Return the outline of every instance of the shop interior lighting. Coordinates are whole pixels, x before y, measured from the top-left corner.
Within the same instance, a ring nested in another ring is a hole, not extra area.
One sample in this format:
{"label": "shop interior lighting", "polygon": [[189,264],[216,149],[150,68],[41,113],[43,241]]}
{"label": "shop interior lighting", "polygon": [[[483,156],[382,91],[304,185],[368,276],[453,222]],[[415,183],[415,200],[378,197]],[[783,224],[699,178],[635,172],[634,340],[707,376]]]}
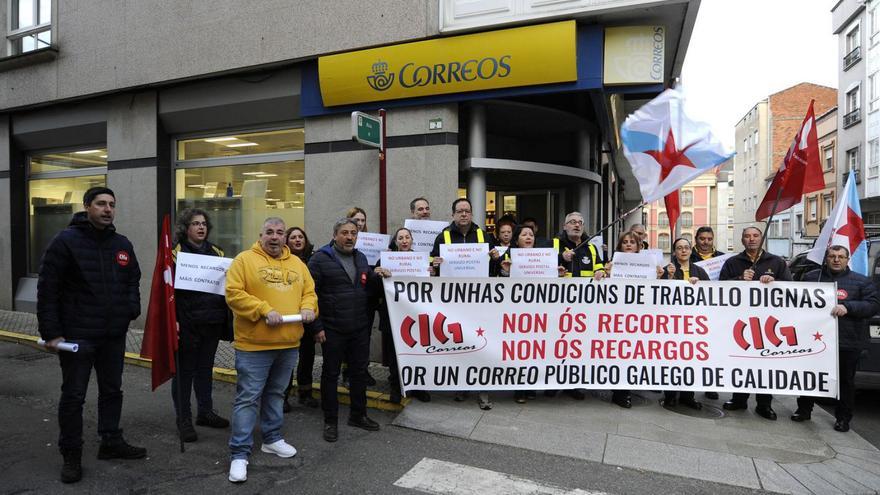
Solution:
{"label": "shop interior lighting", "polygon": [[88,154],[92,154],[101,153],[104,151],[99,149],[94,149],[96,150],[91,150],[75,151],[74,154],[81,154],[83,155]]}
{"label": "shop interior lighting", "polygon": [[223,137],[207,138],[203,140],[206,142],[215,143],[219,142],[223,142],[232,141],[238,140],[238,138],[230,136],[225,136],[227,137]]}
{"label": "shop interior lighting", "polygon": [[240,143],[227,144],[224,146],[236,148],[239,147],[243,147],[260,146],[256,143],[250,142],[244,142]]}

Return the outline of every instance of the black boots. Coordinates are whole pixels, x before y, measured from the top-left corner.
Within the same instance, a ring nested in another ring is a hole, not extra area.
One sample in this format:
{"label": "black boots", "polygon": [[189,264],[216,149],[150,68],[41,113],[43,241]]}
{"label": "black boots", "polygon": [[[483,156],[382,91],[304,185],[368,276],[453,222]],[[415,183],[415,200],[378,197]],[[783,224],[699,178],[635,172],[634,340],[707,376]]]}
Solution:
{"label": "black boots", "polygon": [[64,460],[61,472],[61,481],[64,483],[74,483],[80,481],[82,477],[81,455],[83,450],[77,449],[75,450],[63,450],[62,455]]}
{"label": "black boots", "polygon": [[98,453],[97,458],[101,460],[116,459],[140,459],[146,457],[147,453],[147,449],[128,444],[122,437],[112,440],[105,440],[101,442]]}

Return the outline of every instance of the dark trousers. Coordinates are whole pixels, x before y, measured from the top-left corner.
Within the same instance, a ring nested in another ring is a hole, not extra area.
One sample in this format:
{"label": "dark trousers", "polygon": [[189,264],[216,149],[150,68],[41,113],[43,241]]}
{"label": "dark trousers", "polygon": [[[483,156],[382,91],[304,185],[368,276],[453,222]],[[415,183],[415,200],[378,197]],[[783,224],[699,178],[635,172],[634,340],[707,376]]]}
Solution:
{"label": "dark trousers", "polygon": [[[772,400],[772,394],[755,394],[757,406],[762,407],[770,407]],[[746,393],[734,393],[731,400],[735,403],[740,404],[747,404],[748,400],[750,394]]]}
{"label": "dark trousers", "polygon": [[[205,337],[200,336],[185,343],[181,338],[181,344],[178,354],[178,375],[172,378],[172,397],[178,419],[192,419],[190,397],[194,388],[199,415],[205,414],[213,410],[212,394],[213,372],[215,357],[219,342],[219,338]],[[178,404],[178,387],[181,387],[180,396],[183,400],[183,404]]]}
{"label": "dark trousers", "polygon": [[336,391],[341,365],[343,361],[348,364],[350,385],[350,417],[356,417],[366,415],[366,377],[369,355],[370,333],[367,328],[354,333],[348,334],[339,333],[325,328],[326,341],[322,345],[323,366],[321,380],[321,403],[326,423],[336,424],[338,420],[338,399]]}
{"label": "dark trousers", "polygon": [[[839,373],[840,397],[836,404],[835,415],[836,419],[848,421],[852,419],[855,403],[855,376],[861,351],[857,350],[839,350]],[[811,412],[815,402],[815,398],[803,396],[797,398],[798,410],[806,412]]]}
{"label": "dark trousers", "polygon": [[92,368],[94,367],[98,385],[98,433],[104,441],[114,441],[121,438],[122,431],[119,427],[123,398],[123,393],[121,389],[126,339],[124,335],[116,338],[91,340],[70,340],[80,345],[78,352],[58,352],[62,374],[62,390],[58,410],[58,419],[60,430],[58,446],[62,451],[82,449],[83,422],[82,413]]}
{"label": "dark trousers", "polygon": [[398,362],[394,344],[393,337],[389,331],[382,331],[382,349],[383,359],[389,368],[389,376],[388,380],[392,391],[401,392],[401,387]]}
{"label": "dark trousers", "polygon": [[294,376],[297,382],[299,395],[311,394],[313,379],[313,372],[316,348],[313,334],[306,330],[300,342],[298,363],[295,370],[291,375],[291,379],[285,393],[285,397],[288,397],[293,387],[292,383]]}

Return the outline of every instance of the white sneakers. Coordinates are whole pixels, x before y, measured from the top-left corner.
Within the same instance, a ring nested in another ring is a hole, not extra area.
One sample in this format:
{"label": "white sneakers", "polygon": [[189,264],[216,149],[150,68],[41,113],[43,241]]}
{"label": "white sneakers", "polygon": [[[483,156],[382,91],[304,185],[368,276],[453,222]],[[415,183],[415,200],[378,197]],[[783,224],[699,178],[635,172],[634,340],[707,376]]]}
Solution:
{"label": "white sneakers", "polygon": [[[282,439],[270,444],[263,444],[261,447],[262,452],[273,454],[283,458],[289,458],[295,456],[298,451]],[[236,483],[240,483],[247,480],[247,469],[248,461],[244,459],[233,459],[230,464],[229,474],[228,478],[230,482]]]}
{"label": "white sneakers", "polygon": [[235,459],[231,461],[228,479],[231,482],[235,483],[239,483],[243,482],[247,480],[247,469],[248,461],[244,459]]}
{"label": "white sneakers", "polygon": [[295,448],[287,443],[282,439],[270,444],[263,444],[261,448],[262,452],[276,455],[283,458],[287,458],[295,456],[297,452]]}

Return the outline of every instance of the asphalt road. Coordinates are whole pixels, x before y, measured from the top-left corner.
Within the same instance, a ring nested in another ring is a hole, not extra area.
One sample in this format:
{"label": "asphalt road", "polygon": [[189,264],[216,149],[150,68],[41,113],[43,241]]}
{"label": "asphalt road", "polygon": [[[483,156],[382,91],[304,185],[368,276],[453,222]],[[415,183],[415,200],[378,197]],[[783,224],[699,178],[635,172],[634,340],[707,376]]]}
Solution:
{"label": "asphalt road", "polygon": [[[0,438],[4,438],[4,448],[0,452],[0,466],[4,466],[0,484],[1,493],[238,493],[291,492],[307,494],[364,493],[472,493],[480,483],[479,493],[510,493],[514,485],[536,493],[563,493],[652,494],[740,494],[757,492],[737,487],[622,468],[538,453],[524,449],[499,446],[430,434],[391,426],[393,415],[376,411],[369,414],[383,425],[380,432],[371,433],[341,425],[339,442],[330,445],[321,439],[321,415],[317,409],[296,408],[285,419],[285,438],[300,451],[293,459],[282,459],[259,452],[259,439],[249,467],[249,480],[240,486],[228,483],[227,430],[213,430],[197,427],[199,442],[188,444],[186,453],[179,452],[168,385],[153,393],[149,391],[149,370],[130,366],[125,369],[123,427],[128,441],[148,448],[149,458],[135,461],[99,461],[95,457],[97,451],[95,382],[93,377],[85,412],[84,478],[79,484],[63,485],[58,481],[61,459],[57,449],[56,403],[60,388],[60,372],[56,358],[26,346],[0,342]],[[453,470],[434,474],[427,489],[416,490],[395,485],[404,477],[419,477],[412,468],[437,461],[441,466],[461,466]],[[228,416],[234,390],[231,384],[215,383],[215,403],[222,415]],[[512,486],[500,483],[513,477],[518,481]]]}

